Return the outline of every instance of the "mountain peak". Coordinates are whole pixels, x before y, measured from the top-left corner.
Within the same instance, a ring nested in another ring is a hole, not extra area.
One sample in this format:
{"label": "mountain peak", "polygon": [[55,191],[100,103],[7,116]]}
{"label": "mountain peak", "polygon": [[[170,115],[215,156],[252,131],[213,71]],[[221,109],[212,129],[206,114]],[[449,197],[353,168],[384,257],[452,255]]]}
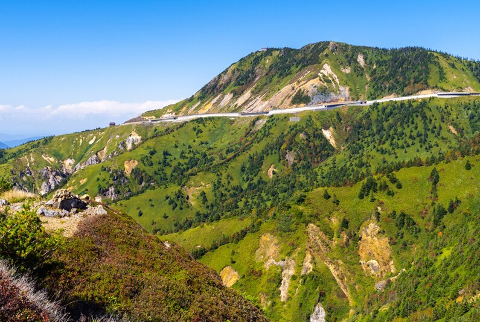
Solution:
{"label": "mountain peak", "polygon": [[305,45],[299,49],[285,48],[263,48],[244,57],[230,66],[214,78],[191,97],[178,103],[159,110],[147,112],[142,116],[183,115],[205,113],[242,111],[247,112],[259,112],[327,102],[339,102],[351,100],[376,99],[393,95],[403,96],[415,94],[424,91],[480,91],[480,63],[470,61],[418,47],[409,47],[390,49],[350,45],[345,43],[330,41],[323,41]]}

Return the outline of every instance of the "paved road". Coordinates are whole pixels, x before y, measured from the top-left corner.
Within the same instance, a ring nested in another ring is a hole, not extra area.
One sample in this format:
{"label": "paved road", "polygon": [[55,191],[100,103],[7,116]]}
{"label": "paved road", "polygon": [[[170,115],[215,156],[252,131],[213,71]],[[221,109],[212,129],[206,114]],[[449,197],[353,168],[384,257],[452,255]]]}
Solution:
{"label": "paved road", "polygon": [[445,98],[444,99],[465,96],[480,96],[480,93],[470,93],[451,92],[447,93],[440,93],[423,95],[419,95],[391,98],[387,98],[369,101],[355,101],[339,103],[333,103],[318,105],[314,105],[295,108],[273,110],[266,112],[250,112],[228,113],[197,114],[185,116],[167,117],[145,121],[126,123],[127,124],[155,123],[162,122],[183,122],[199,118],[216,117],[247,117],[264,115],[293,114],[305,111],[319,111],[330,110],[345,106],[367,106],[376,103],[395,101],[401,101],[419,99],[423,99],[432,97]]}

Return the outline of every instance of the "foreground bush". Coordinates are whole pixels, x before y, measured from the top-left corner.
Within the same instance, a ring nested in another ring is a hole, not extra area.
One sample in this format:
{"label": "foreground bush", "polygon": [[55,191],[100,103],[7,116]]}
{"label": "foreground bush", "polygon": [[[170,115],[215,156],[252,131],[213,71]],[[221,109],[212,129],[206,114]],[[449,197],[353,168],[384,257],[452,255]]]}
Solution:
{"label": "foreground bush", "polygon": [[60,243],[60,239],[45,232],[44,228],[38,216],[27,205],[23,210],[14,214],[10,214],[6,213],[0,214],[0,259],[4,259],[22,271],[34,271],[40,268],[50,257]]}

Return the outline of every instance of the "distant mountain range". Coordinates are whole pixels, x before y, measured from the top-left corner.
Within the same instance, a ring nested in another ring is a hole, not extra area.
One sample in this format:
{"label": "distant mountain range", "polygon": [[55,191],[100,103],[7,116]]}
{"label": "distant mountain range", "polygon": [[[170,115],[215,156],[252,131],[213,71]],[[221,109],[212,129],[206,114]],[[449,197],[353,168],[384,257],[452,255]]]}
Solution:
{"label": "distant mountain range", "polygon": [[257,112],[325,102],[366,99],[377,99],[389,96],[403,96],[421,93],[449,91],[480,91],[480,63],[455,57],[447,54],[416,47],[409,47],[397,49],[384,49],[372,47],[358,46],[334,42],[321,42],[307,45],[300,49],[282,48],[265,48],[250,54],[230,66],[189,98],[159,110],[150,111],[144,114],[143,118],[156,117],[168,114],[181,115],[204,113],[243,111],[250,112]]}
{"label": "distant mountain range", "polygon": [[[0,149],[12,148],[26,143],[31,141],[35,141],[40,139],[44,137],[45,136],[24,137],[20,136],[8,135],[0,134],[0,136],[3,140],[0,143]],[[9,138],[16,138],[14,139],[7,139]]]}

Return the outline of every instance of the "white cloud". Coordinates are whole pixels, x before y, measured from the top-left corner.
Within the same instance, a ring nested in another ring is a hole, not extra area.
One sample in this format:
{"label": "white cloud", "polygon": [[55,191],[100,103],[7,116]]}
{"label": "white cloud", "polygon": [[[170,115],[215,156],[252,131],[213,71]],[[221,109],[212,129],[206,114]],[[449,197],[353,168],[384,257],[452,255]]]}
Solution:
{"label": "white cloud", "polygon": [[114,121],[120,123],[139,115],[146,111],[154,109],[159,109],[177,102],[177,100],[159,101],[148,101],[140,103],[124,103],[113,101],[101,100],[103,101],[83,102],[72,104],[66,104],[55,107],[50,105],[39,108],[32,108],[22,105],[16,106],[0,105],[0,133],[13,133],[18,134],[22,133],[35,134],[60,134],[107,126],[109,121]]}

